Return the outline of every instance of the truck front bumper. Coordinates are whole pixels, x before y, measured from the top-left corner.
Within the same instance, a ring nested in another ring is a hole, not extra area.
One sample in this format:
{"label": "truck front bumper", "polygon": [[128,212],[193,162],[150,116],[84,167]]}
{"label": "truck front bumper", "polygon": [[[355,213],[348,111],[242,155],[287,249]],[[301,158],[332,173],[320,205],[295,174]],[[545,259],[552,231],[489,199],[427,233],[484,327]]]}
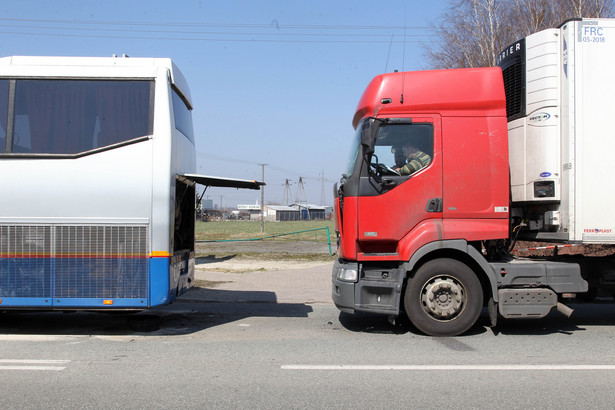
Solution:
{"label": "truck front bumper", "polygon": [[404,270],[399,267],[368,266],[354,262],[339,260],[334,263],[332,275],[332,298],[337,308],[346,313],[365,312],[394,316],[399,315],[400,297],[404,275]]}
{"label": "truck front bumper", "polygon": [[332,299],[337,308],[342,311],[348,313],[355,313],[355,287],[356,283],[340,280],[339,278],[341,270],[356,269],[358,273],[358,263],[350,263],[341,261],[338,259],[334,264],[332,272]]}

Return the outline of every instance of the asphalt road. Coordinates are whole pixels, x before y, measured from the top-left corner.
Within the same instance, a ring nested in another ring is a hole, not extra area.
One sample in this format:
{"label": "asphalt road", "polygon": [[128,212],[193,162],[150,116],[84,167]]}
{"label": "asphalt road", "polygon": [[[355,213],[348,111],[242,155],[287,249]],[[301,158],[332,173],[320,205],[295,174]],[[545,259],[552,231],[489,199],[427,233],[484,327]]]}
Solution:
{"label": "asphalt road", "polygon": [[[299,408],[613,408],[615,393],[611,383],[615,376],[615,304],[578,305],[571,320],[556,313],[537,321],[502,321],[495,330],[488,327],[485,315],[467,335],[451,338],[434,338],[421,335],[407,323],[392,326],[384,317],[343,315],[330,303],[287,294],[279,283],[295,283],[298,277],[325,287],[330,265],[306,271],[271,273],[269,290],[242,289],[240,285],[249,275],[219,284],[217,288],[191,290],[175,304],[136,315],[114,315],[95,313],[0,313],[0,393],[5,407],[18,408]],[[306,286],[305,294],[318,290]]]}

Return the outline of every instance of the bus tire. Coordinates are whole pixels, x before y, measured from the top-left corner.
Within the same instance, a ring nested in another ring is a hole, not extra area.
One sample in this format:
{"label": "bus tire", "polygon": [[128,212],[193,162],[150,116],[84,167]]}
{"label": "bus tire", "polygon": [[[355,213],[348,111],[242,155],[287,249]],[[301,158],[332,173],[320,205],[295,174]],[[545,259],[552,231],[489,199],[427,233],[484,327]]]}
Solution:
{"label": "bus tire", "polygon": [[481,312],[483,301],[483,292],[481,284],[475,273],[465,264],[457,260],[446,258],[432,260],[422,265],[408,281],[404,297],[404,307],[410,320],[416,328],[428,335],[435,336],[453,336],[461,334],[470,329],[476,322]]}

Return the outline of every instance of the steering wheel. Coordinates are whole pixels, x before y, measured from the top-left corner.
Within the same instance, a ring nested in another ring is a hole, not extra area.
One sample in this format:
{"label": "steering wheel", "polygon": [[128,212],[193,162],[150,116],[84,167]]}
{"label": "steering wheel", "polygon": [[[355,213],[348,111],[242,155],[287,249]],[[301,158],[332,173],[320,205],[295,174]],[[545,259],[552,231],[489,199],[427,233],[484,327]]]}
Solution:
{"label": "steering wheel", "polygon": [[370,166],[375,170],[378,175],[399,175],[399,172],[398,172],[392,168],[382,163],[371,163]]}

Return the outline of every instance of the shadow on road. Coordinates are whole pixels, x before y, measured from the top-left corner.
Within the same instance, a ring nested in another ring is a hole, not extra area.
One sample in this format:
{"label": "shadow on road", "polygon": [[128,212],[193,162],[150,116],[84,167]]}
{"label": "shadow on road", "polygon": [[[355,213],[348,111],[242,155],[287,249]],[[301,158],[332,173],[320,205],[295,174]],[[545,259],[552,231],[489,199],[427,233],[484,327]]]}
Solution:
{"label": "shadow on road", "polygon": [[[575,311],[570,319],[554,310],[547,317],[540,319],[508,319],[498,318],[498,325],[494,328],[490,328],[490,321],[485,310],[476,323],[467,333],[457,337],[470,337],[490,332],[494,335],[516,335],[525,336],[529,335],[564,334],[570,334],[585,331],[586,326],[615,326],[615,303],[582,303],[569,305]],[[395,324],[390,323],[387,317],[362,313],[354,314],[347,314],[342,312],[338,315],[340,324],[349,331],[360,333],[407,334],[414,334],[419,336],[424,334],[411,324],[405,315],[397,319]]]}
{"label": "shadow on road", "polygon": [[204,264],[221,262],[233,259],[238,255],[236,254],[229,255],[222,257],[217,257],[213,254],[205,256],[195,258],[195,264],[197,265]]}
{"label": "shadow on road", "polygon": [[27,312],[5,311],[0,313],[0,333],[5,334],[83,335],[131,335],[135,334],[157,336],[191,334],[213,327],[252,317],[306,318],[313,310],[311,306],[303,303],[278,303],[274,292],[265,292],[236,291],[207,289],[209,299],[198,293],[204,288],[193,288],[186,295],[170,305],[158,307],[145,311],[135,313],[115,312]]}
{"label": "shadow on road", "polygon": [[[387,317],[381,315],[377,315],[365,313],[349,314],[341,312],[339,316],[340,324],[349,331],[360,333],[394,334],[398,335],[405,334],[413,334],[419,336],[426,336],[415,327],[414,327],[404,313],[393,322],[389,321]],[[487,328],[489,319],[481,316],[477,322],[464,336],[470,336],[485,333]]]}
{"label": "shadow on road", "polygon": [[546,317],[541,319],[527,320],[499,319],[497,327],[492,330],[495,335],[501,334],[508,335],[534,335],[553,334],[557,333],[562,334],[572,334],[586,330],[586,326],[611,326],[615,327],[615,304],[611,303],[580,303],[568,305],[575,310],[572,316],[568,318],[554,310]]}
{"label": "shadow on road", "polygon": [[340,312],[339,317],[340,324],[346,329],[353,332],[362,333],[391,334],[402,334],[407,333],[411,330],[408,321],[403,319],[401,323],[391,323],[386,316],[362,313],[351,314]]}

